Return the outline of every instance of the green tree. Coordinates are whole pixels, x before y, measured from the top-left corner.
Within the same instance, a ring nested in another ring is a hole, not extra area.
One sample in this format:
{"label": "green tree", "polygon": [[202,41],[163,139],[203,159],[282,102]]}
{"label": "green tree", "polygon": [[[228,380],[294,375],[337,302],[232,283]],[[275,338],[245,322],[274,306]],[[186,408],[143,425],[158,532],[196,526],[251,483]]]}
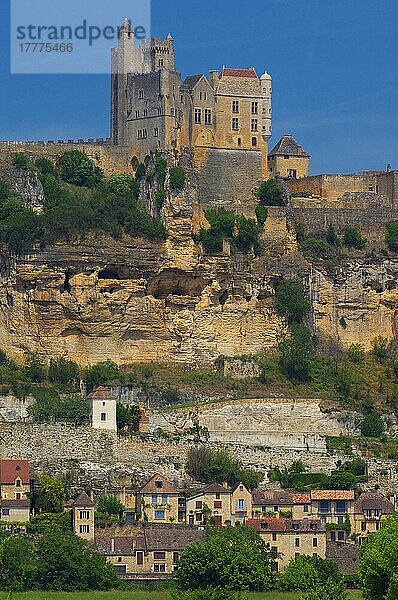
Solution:
{"label": "green tree", "polygon": [[326,240],[329,245],[336,246],[340,245],[340,242],[338,237],[333,226],[329,225],[326,237]]}
{"label": "green tree", "polygon": [[384,521],[382,529],[375,533],[370,535],[367,543],[363,545],[361,549],[359,574],[364,597],[364,600],[393,600],[397,597],[396,592],[398,588],[398,578],[396,574],[398,573],[398,515],[393,515]]}
{"label": "green tree", "polygon": [[79,366],[75,362],[67,360],[63,358],[56,359],[50,359],[48,375],[50,381],[52,382],[59,383],[66,386],[69,385],[75,387],[78,385],[80,377],[79,370]]}
{"label": "green tree", "polygon": [[116,516],[121,517],[125,509],[123,505],[115,496],[109,495],[101,495],[98,499],[96,508],[99,513],[106,514],[110,516]]}
{"label": "green tree", "polygon": [[93,546],[85,542],[72,533],[63,532],[57,529],[46,531],[37,542],[37,548],[36,585],[42,590],[60,591],[65,592],[114,589],[118,587],[119,581],[113,566],[108,563],[105,556],[98,553]]}
{"label": "green tree", "polygon": [[86,382],[88,385],[97,386],[106,384],[111,383],[119,379],[120,373],[119,368],[117,364],[110,360],[107,360],[96,364],[88,368],[86,372]]}
{"label": "green tree", "polygon": [[385,239],[388,246],[391,251],[396,252],[398,251],[398,221],[392,221],[386,225],[386,235]]}
{"label": "green tree", "polygon": [[367,241],[362,235],[359,229],[352,227],[348,227],[344,230],[343,243],[346,247],[349,247],[359,249],[363,249],[367,242]]}
{"label": "green tree", "polygon": [[285,336],[279,344],[280,356],[280,364],[282,372],[291,380],[300,382],[307,381],[311,378],[311,364],[315,354],[314,343],[313,337],[309,329],[303,325],[293,324],[291,327],[291,337]]}
{"label": "green tree", "polygon": [[261,183],[257,191],[257,196],[262,204],[268,206],[282,206],[285,204],[283,196],[283,191],[281,186],[276,179],[270,179]]}
{"label": "green tree", "polygon": [[329,479],[328,484],[329,489],[336,490],[355,490],[358,486],[358,481],[356,476],[352,473],[348,471],[341,471],[337,470],[332,472]]}
{"label": "green tree", "polygon": [[47,158],[42,157],[35,160],[35,166],[39,173],[40,178],[47,175],[50,175],[58,179],[59,175],[58,171],[55,165]]}
{"label": "green tree", "polygon": [[268,216],[268,210],[266,206],[259,204],[256,207],[255,211],[258,224],[263,228],[265,223]]}
{"label": "green tree", "polygon": [[279,581],[279,586],[282,591],[303,591],[315,589],[321,580],[318,571],[308,556],[300,555],[290,561]]}
{"label": "green tree", "polygon": [[141,411],[139,406],[135,404],[130,406],[126,406],[118,402],[117,407],[117,427],[119,431],[126,428],[130,431],[137,431],[141,416]]}
{"label": "green tree", "polygon": [[259,236],[261,232],[260,226],[252,219],[248,219],[243,216],[238,216],[236,219],[236,223],[238,231],[236,236],[234,236],[234,244],[243,252],[248,252],[252,247],[257,255],[260,251]]}
{"label": "green tree", "polygon": [[303,284],[300,282],[288,279],[280,283],[275,290],[275,307],[278,314],[285,317],[289,325],[302,322],[310,310],[310,303],[306,296],[305,290]]}
{"label": "green tree", "polygon": [[73,422],[77,426],[82,425],[90,420],[90,407],[86,397],[79,394],[72,395],[68,395],[61,398],[61,400],[56,420]]}
{"label": "green tree", "polygon": [[25,374],[27,378],[36,383],[42,383],[46,378],[46,369],[43,363],[40,358],[37,354],[31,354],[28,358],[25,367]]}
{"label": "green tree", "polygon": [[176,576],[177,582],[182,589],[230,588],[234,590],[251,591],[260,591],[274,589],[275,579],[271,566],[276,557],[257,532],[242,525],[234,527],[225,527],[209,531],[204,543],[193,543],[188,545],[186,549],[182,551]]}
{"label": "green tree", "polygon": [[39,489],[33,493],[32,502],[34,508],[38,511],[46,513],[59,513],[63,512],[66,495],[64,484],[58,479],[44,474],[39,477]]}
{"label": "green tree", "polygon": [[136,183],[134,179],[130,174],[126,173],[122,173],[120,174],[111,176],[107,181],[105,186],[107,191],[119,197],[122,196],[131,196],[135,198],[137,197],[137,190]]}
{"label": "green tree", "polygon": [[28,170],[30,167],[30,163],[28,158],[26,154],[24,153],[18,153],[14,155],[13,161],[13,165],[17,168],[25,170]]}
{"label": "green tree", "polygon": [[361,435],[365,437],[380,437],[385,431],[385,425],[383,420],[377,411],[372,411],[365,416],[360,425]]}
{"label": "green tree", "polygon": [[168,164],[166,158],[160,154],[157,154],[156,158],[155,159],[155,171],[157,175],[162,183],[165,181],[167,173]]}
{"label": "green tree", "polygon": [[185,172],[183,168],[179,166],[175,166],[170,169],[170,175],[169,173],[170,181],[170,185],[173,191],[180,191],[185,187],[186,176]]}
{"label": "green tree", "polygon": [[300,600],[348,600],[348,596],[343,582],[337,582],[333,580],[330,580],[325,583],[317,586],[314,590],[307,592],[305,595],[301,596]]}
{"label": "green tree", "polygon": [[21,537],[7,536],[2,539],[0,543],[0,589],[9,591],[22,592],[33,588],[36,564],[36,558],[34,554],[32,541]]}
{"label": "green tree", "polygon": [[364,361],[365,353],[363,346],[360,344],[352,344],[348,349],[346,352],[347,358],[353,363],[358,364]]}
{"label": "green tree", "polygon": [[94,187],[100,183],[103,175],[101,169],[95,165],[91,159],[83,152],[76,150],[65,152],[59,159],[58,165],[60,172],[61,178],[68,183],[80,186]]}
{"label": "green tree", "polygon": [[0,178],[0,204],[4,202],[4,201],[9,198],[13,196],[12,191],[8,183]]}

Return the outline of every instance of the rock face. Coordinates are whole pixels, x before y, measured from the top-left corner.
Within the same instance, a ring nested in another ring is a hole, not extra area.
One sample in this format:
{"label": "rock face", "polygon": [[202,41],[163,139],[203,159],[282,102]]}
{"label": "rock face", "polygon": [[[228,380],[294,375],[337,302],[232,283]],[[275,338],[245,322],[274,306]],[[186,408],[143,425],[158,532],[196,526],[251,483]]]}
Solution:
{"label": "rock face", "polygon": [[398,260],[387,260],[374,262],[357,260],[344,264],[334,276],[327,275],[313,268],[309,276],[314,323],[317,330],[323,337],[331,339],[348,348],[351,344],[359,343],[369,350],[373,339],[380,336],[394,341],[396,334],[397,304],[398,298]]}
{"label": "rock face", "polygon": [[315,400],[273,399],[255,399],[221,403],[198,407],[193,411],[182,409],[153,412],[150,416],[150,428],[154,432],[158,427],[172,433],[180,432],[192,426],[196,420],[202,426],[208,429],[211,442],[218,442],[226,444],[241,444],[254,447],[258,446],[293,451],[308,451],[316,453],[326,453],[325,436],[336,436],[352,433],[355,427],[352,415],[344,418],[344,423],[338,419],[341,415],[337,413],[332,415],[326,414],[321,411],[319,403]]}
{"label": "rock face", "polygon": [[276,346],[284,325],[273,309],[271,277],[258,270],[258,264],[242,255],[221,254],[216,257],[205,257],[192,239],[192,214],[183,198],[176,197],[165,206],[165,217],[169,234],[166,244],[160,244],[141,239],[95,240],[81,244],[60,245],[17,259],[2,253],[0,270],[0,333],[3,348],[17,358],[32,350],[47,355],[62,355],[83,364],[93,363],[108,358],[120,363],[153,361],[208,362],[220,355],[249,354]]}

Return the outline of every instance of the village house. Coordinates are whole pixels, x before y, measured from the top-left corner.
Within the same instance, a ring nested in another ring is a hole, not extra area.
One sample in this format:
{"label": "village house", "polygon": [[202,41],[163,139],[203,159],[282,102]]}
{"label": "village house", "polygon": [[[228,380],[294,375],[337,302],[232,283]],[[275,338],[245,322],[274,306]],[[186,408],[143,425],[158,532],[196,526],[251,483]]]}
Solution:
{"label": "village house", "polygon": [[238,523],[245,523],[246,519],[251,517],[252,513],[252,495],[249,489],[241,482],[239,482],[231,489],[231,524],[234,525]]}
{"label": "village house", "polygon": [[310,494],[298,493],[294,493],[283,490],[270,491],[266,490],[254,490],[252,495],[253,517],[258,518],[263,516],[288,517],[295,519],[301,519],[308,518],[311,514],[311,499]]}
{"label": "village house", "polygon": [[353,533],[357,535],[357,540],[360,545],[366,541],[369,534],[376,532],[382,527],[382,522],[390,515],[395,513],[395,505],[381,494],[375,493],[364,493],[356,500],[354,507],[354,512]]}
{"label": "village house", "polygon": [[83,539],[89,541],[93,541],[95,532],[94,511],[95,505],[91,498],[83,491],[71,504],[73,529],[74,533]]}
{"label": "village house", "polygon": [[115,568],[118,574],[133,579],[161,579],[170,577],[176,569],[181,552],[189,543],[204,541],[204,532],[194,528],[181,525],[147,526],[140,528],[131,528],[117,536],[109,536],[106,531],[102,537],[96,538],[96,544],[100,552],[106,556],[108,560]]}
{"label": "village house", "polygon": [[0,461],[0,479],[1,501],[1,521],[10,522],[27,522],[30,518],[30,501],[28,497],[31,487],[30,482],[29,465],[29,461],[25,460],[7,460],[5,459]]}
{"label": "village house", "polygon": [[136,510],[141,519],[145,521],[157,523],[185,523],[185,496],[183,492],[171,484],[166,478],[156,473],[144,486],[137,491],[136,498]]}
{"label": "village house", "polygon": [[311,493],[311,502],[312,508],[311,513],[312,517],[320,519],[322,523],[325,523],[328,530],[328,540],[343,542],[347,540],[351,532],[352,523],[354,515],[354,509],[355,495],[354,491],[344,490],[313,490]]}
{"label": "village house", "polygon": [[189,525],[201,525],[213,522],[215,526],[231,525],[231,491],[227,484],[223,486],[219,484],[215,483],[206,486],[200,491],[186,500],[186,508],[187,520]]}
{"label": "village house", "polygon": [[326,530],[325,525],[318,519],[305,519],[297,520],[289,518],[268,518],[261,519],[247,519],[247,525],[259,533],[261,537],[278,556],[275,562],[275,569],[282,573],[289,562],[296,557],[300,555],[317,556],[324,559],[326,555]]}
{"label": "village house", "polygon": [[116,394],[110,388],[103,386],[95,388],[87,398],[91,401],[92,409],[92,427],[96,429],[105,430],[115,432],[117,431],[117,419],[116,415],[117,411],[117,401]]}

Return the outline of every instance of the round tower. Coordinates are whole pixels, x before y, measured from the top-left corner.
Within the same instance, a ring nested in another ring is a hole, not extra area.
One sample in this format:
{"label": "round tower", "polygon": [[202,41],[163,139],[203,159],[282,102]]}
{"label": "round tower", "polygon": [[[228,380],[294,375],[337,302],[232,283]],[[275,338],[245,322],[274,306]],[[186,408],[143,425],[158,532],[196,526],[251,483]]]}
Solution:
{"label": "round tower", "polygon": [[263,101],[262,124],[262,135],[265,140],[268,141],[272,134],[272,78],[270,74],[266,71],[261,77],[261,90],[264,101]]}

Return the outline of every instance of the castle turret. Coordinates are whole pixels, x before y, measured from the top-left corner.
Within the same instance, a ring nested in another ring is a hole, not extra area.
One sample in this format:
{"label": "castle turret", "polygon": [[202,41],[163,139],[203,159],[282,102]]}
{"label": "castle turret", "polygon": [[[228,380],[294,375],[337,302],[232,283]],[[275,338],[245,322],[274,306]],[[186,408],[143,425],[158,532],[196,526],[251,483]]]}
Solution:
{"label": "castle turret", "polygon": [[272,134],[272,79],[271,75],[267,71],[260,77],[261,83],[261,90],[264,100],[263,104],[262,117],[262,135],[264,140],[268,141]]}

